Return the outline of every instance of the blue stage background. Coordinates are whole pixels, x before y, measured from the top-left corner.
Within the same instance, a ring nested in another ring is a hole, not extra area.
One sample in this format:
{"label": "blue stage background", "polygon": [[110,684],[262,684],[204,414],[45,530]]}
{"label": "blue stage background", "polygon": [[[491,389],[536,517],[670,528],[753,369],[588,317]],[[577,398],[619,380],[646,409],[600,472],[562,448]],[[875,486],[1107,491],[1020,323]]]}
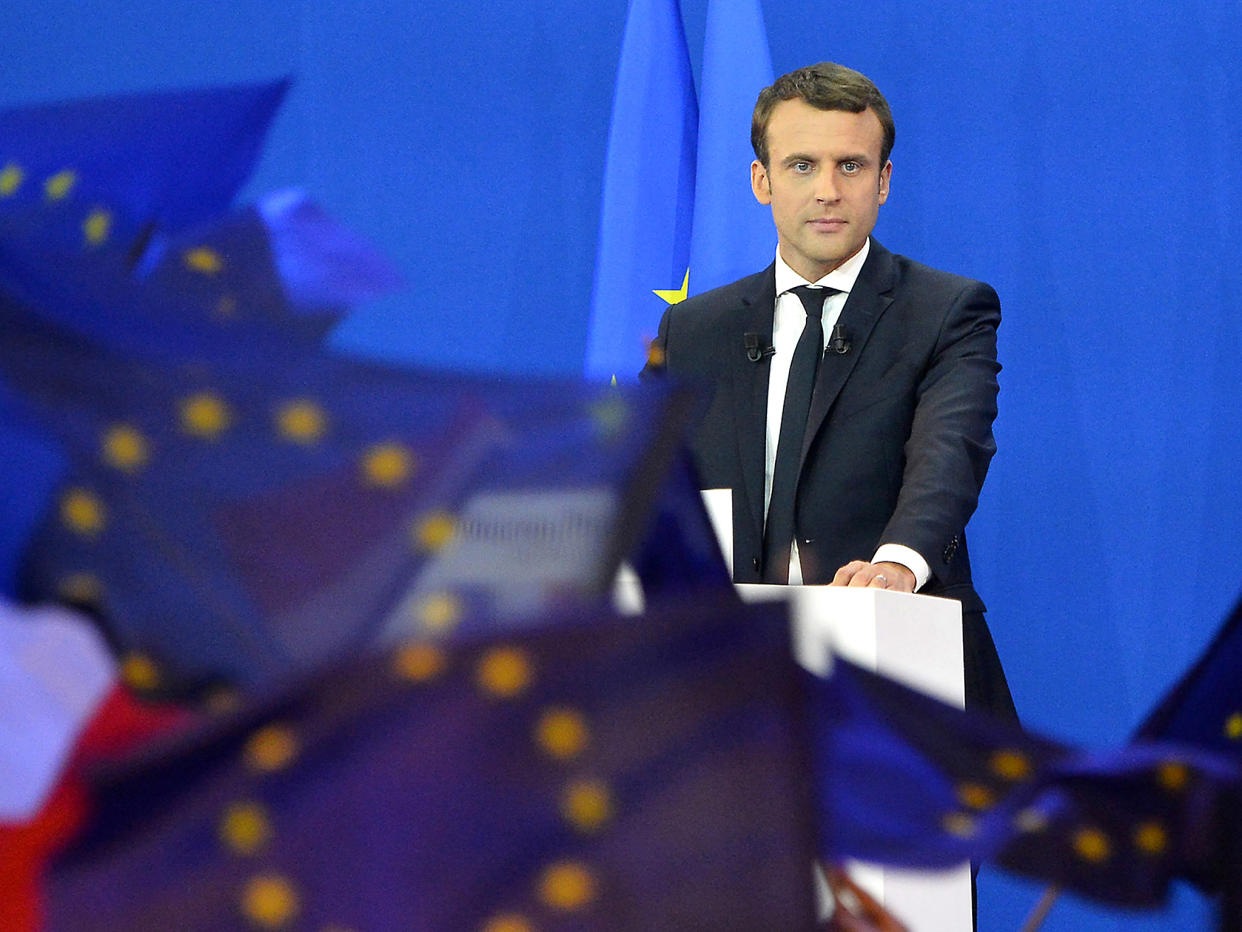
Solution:
{"label": "blue stage background", "polygon": [[[1242,46],[1242,6],[1221,2],[1102,4],[879,1],[849,10],[804,0],[765,1],[764,13],[776,73],[825,58],[868,73],[888,95],[898,126],[891,195],[876,234],[892,250],[993,283],[1003,300],[1000,448],[970,535],[979,583],[1022,716],[1028,725],[1076,743],[1121,743],[1154,699],[1199,651],[1241,589],[1242,410],[1237,402],[1242,181],[1235,162],[1242,145],[1237,49]],[[626,1],[494,0],[449,4],[244,2],[8,0],[0,17],[0,106],[95,94],[296,76],[250,194],[295,184],[386,249],[410,281],[406,293],[361,309],[334,335],[340,347],[424,366],[573,375],[582,372],[598,225],[602,170]],[[9,425],[0,455],[0,567],[8,580],[16,547],[55,475],[56,457]],[[1050,931],[1208,928],[1207,909],[1195,894],[1182,890],[1166,914],[1122,917],[1076,902],[1058,905],[1044,927]],[[985,871],[980,894],[983,932],[1016,928],[1039,888]],[[694,68],[700,65],[706,0],[682,0]]]}

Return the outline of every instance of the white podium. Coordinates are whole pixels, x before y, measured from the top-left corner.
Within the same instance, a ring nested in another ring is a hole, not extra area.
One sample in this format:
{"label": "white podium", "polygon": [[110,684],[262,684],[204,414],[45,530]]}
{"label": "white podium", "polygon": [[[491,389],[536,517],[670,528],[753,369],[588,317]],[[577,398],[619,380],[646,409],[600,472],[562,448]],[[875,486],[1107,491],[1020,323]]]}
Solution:
{"label": "white podium", "polygon": [[[821,676],[830,669],[832,651],[867,669],[875,670],[947,702],[961,706],[964,702],[963,663],[960,602],[952,600],[866,588],[737,584],[738,593],[747,601],[790,599],[794,647],[800,665]],[[914,932],[970,932],[972,920],[969,864],[945,871],[908,871],[856,862],[848,865],[851,876]]]}

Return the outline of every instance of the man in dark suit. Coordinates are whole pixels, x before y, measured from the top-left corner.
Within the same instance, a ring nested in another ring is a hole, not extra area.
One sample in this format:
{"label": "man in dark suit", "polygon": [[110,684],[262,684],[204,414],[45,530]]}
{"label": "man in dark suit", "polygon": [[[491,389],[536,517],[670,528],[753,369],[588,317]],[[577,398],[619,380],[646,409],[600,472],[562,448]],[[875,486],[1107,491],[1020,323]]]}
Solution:
{"label": "man in dark suit", "polygon": [[664,371],[676,377],[711,384],[715,395],[693,443],[702,488],[732,488],[735,580],[870,586],[953,597],[963,602],[967,704],[1012,716],[1014,706],[972,582],[964,532],[995,449],[991,426],[996,415],[998,298],[991,287],[893,255],[870,236],[889,189],[894,128],[888,104],[869,78],[844,67],[826,62],[786,74],[759,95],[752,127],[752,187],[757,200],[772,207],[778,242],[776,261],[762,272],[674,305],[665,314],[644,376]]}

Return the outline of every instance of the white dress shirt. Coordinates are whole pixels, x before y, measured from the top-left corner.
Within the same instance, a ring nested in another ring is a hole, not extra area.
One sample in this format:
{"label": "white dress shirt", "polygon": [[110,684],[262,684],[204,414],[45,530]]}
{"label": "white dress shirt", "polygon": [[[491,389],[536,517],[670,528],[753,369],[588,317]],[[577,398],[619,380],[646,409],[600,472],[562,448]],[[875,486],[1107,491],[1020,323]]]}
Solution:
{"label": "white dress shirt", "polygon": [[[772,342],[775,351],[770,364],[766,425],[764,507],[765,521],[769,505],[788,375],[794,350],[806,323],[806,312],[801,300],[790,289],[805,285],[814,285],[837,290],[825,298],[822,319],[823,335],[825,348],[836,323],[869,253],[871,243],[869,238],[857,253],[818,281],[808,282],[786,264],[778,249],[775,262],[776,300],[774,311]],[[924,558],[911,548],[896,543],[882,543],[872,558],[872,562],[894,562],[910,568],[916,578],[916,591],[924,585],[930,576],[930,566]],[[802,578],[796,540],[792,549],[789,578],[790,584],[801,584]]]}

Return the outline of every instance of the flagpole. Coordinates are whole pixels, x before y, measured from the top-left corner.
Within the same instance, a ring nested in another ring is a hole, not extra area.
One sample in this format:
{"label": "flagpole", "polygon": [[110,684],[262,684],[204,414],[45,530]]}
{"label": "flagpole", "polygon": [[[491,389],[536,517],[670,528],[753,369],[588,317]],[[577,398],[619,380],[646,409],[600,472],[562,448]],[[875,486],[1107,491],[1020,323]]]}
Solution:
{"label": "flagpole", "polygon": [[1062,889],[1057,885],[1049,885],[1044,891],[1039,901],[1028,915],[1019,932],[1036,932],[1042,925],[1048,914],[1060,895]]}

